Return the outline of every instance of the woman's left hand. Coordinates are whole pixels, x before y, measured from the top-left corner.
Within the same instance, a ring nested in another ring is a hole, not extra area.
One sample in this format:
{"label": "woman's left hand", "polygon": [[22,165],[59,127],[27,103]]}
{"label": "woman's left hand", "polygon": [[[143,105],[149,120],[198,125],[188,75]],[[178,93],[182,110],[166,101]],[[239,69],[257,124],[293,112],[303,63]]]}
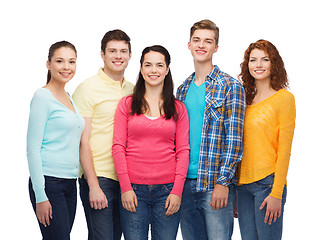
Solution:
{"label": "woman's left hand", "polygon": [[269,196],[267,197],[266,197],[260,207],[260,211],[261,210],[267,205],[266,213],[264,221],[266,223],[268,222],[269,225],[271,225],[272,221],[276,223],[277,217],[278,219],[281,215],[281,210],[282,200]]}
{"label": "woman's left hand", "polygon": [[175,213],[180,209],[181,203],[181,197],[180,197],[177,195],[173,194],[169,194],[169,195],[166,201],[165,205],[165,209],[167,209],[166,216],[169,216]]}

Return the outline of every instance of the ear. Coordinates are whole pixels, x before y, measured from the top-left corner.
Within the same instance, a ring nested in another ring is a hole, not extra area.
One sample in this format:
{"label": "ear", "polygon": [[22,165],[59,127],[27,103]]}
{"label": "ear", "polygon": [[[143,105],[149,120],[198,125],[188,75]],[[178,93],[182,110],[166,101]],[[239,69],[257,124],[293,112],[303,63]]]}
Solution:
{"label": "ear", "polygon": [[49,71],[50,69],[50,63],[47,59],[46,66]]}
{"label": "ear", "polygon": [[129,56],[129,61],[131,59],[132,55],[132,53],[130,53]]}
{"label": "ear", "polygon": [[101,49],[100,53],[102,60],[105,61],[105,54]]}
{"label": "ear", "polygon": [[166,77],[168,74],[170,69],[171,68],[167,67],[167,71],[165,75]]}
{"label": "ear", "polygon": [[187,45],[189,50],[191,51],[191,42],[189,41]]}
{"label": "ear", "polygon": [[216,53],[218,51],[219,45],[216,45],[214,49],[213,53]]}

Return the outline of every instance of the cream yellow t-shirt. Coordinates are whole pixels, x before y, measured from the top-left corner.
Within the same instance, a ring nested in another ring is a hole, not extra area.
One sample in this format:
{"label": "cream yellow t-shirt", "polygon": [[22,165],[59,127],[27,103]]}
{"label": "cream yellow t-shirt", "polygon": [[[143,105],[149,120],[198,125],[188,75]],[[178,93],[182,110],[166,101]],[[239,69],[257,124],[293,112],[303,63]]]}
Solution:
{"label": "cream yellow t-shirt", "polygon": [[273,173],[275,174],[273,186],[270,196],[281,199],[282,197],[284,185],[286,184],[286,179],[289,163],[293,136],[295,125],[295,115],[296,113],[294,96],[288,90],[281,89],[272,96],[254,105],[248,105],[245,112],[244,129],[244,141],[243,158],[239,165],[239,185],[252,183],[262,179]]}
{"label": "cream yellow t-shirt", "polygon": [[[73,95],[73,99],[79,111],[83,117],[91,118],[91,128],[90,145],[93,157],[94,166],[97,176],[118,180],[113,161],[112,154],[114,119],[115,111],[119,102],[122,97],[132,94],[134,85],[124,80],[121,87],[119,82],[113,80],[104,73],[103,69],[99,69],[98,74],[88,79],[87,79],[78,86]],[[84,174],[80,167],[80,175]]]}

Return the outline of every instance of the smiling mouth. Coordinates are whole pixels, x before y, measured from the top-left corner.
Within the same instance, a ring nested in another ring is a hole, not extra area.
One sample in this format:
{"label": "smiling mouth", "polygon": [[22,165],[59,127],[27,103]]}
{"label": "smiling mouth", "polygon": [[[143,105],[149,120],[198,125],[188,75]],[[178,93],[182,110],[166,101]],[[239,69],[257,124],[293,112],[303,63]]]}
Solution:
{"label": "smiling mouth", "polygon": [[260,73],[258,74],[263,73],[266,71],[264,70],[254,70],[255,73]]}
{"label": "smiling mouth", "polygon": [[113,61],[112,63],[116,65],[122,65],[124,63],[121,61]]}
{"label": "smiling mouth", "polygon": [[204,50],[196,50],[197,54],[205,54],[207,52]]}
{"label": "smiling mouth", "polygon": [[59,73],[64,77],[69,77],[71,73],[70,73],[62,72],[64,73]]}
{"label": "smiling mouth", "polygon": [[149,75],[149,78],[153,80],[155,80],[159,78],[159,76],[157,75]]}

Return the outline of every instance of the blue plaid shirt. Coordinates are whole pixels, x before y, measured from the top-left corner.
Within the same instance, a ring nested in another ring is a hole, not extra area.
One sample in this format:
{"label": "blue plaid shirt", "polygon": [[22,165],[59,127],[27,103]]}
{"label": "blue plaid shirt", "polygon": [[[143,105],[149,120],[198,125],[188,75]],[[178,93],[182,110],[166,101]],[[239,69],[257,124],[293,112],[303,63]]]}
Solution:
{"label": "blue plaid shirt", "polygon": [[[246,106],[245,101],[245,94],[242,85],[235,79],[223,72],[215,65],[211,73],[207,76],[205,81],[206,87],[206,92],[205,99],[206,103],[203,124],[200,151],[197,184],[197,191],[212,191],[216,183],[221,185],[228,186],[232,183],[236,183],[235,170],[236,172],[237,164],[242,158],[243,150],[243,126],[245,110]],[[177,90],[177,97],[180,101],[184,102],[189,88],[196,73],[192,73]]]}

